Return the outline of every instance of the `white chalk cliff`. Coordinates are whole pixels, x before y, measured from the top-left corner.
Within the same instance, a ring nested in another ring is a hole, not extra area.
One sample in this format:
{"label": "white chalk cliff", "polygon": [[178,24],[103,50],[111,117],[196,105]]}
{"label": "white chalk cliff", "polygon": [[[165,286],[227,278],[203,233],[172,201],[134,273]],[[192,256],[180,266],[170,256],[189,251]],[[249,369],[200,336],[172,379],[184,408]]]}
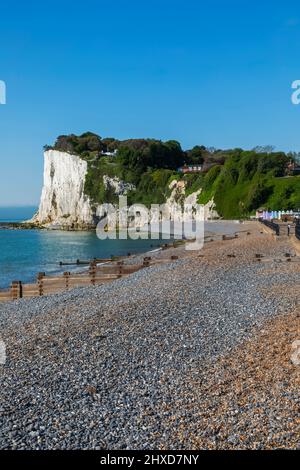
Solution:
{"label": "white chalk cliff", "polygon": [[[192,209],[197,206],[198,199],[201,193],[202,189],[200,189],[186,196],[186,183],[182,180],[174,180],[169,184],[169,189],[172,190],[170,195],[166,202],[166,208],[178,208],[173,210],[174,220],[182,221],[182,215],[181,206],[184,204]],[[203,206],[203,219],[206,220],[220,218],[215,208],[215,204],[212,198],[208,203]],[[190,216],[188,211],[187,213],[183,218],[184,221]],[[195,217],[192,215],[193,219]]]}
{"label": "white chalk cliff", "polygon": [[[39,225],[54,229],[56,228],[83,229],[95,227],[105,213],[105,206],[96,205],[84,192],[85,178],[88,170],[87,162],[82,159],[78,156],[54,150],[49,150],[44,153],[44,180],[41,198],[38,212],[31,221]],[[185,185],[183,181],[174,181],[169,185],[172,192],[165,205],[167,217],[169,212],[174,213],[174,205],[177,204],[177,210],[181,204],[185,203],[195,205],[201,190],[197,191],[189,196],[185,197]],[[112,188],[116,195],[126,195],[127,191],[134,189],[134,186],[118,179],[104,176],[103,181],[105,186]],[[218,217],[213,207],[213,201],[211,201],[205,206],[204,219]],[[141,224],[142,226],[145,222],[141,216]]]}
{"label": "white chalk cliff", "polygon": [[93,225],[93,215],[89,198],[84,195],[84,188],[85,176],[87,172],[87,163],[77,156],[66,153],[53,150],[49,150],[44,153],[44,181],[39,209],[33,220],[35,222],[52,228],[64,226],[75,227],[78,225]]}

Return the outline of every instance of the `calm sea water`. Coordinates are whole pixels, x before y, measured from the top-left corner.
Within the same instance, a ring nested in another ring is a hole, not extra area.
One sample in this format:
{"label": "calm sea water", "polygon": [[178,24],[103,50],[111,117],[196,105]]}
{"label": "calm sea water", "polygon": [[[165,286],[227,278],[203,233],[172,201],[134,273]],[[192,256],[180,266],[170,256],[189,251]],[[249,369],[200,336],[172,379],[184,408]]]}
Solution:
{"label": "calm sea water", "polygon": [[7,287],[12,280],[21,280],[24,282],[32,281],[36,276],[37,272],[44,272],[49,273],[62,272],[73,268],[69,266],[59,267],[59,261],[73,262],[78,259],[85,260],[89,260],[95,257],[100,258],[106,258],[112,255],[125,255],[130,252],[131,253],[145,252],[163,241],[156,240],[106,240],[102,241],[98,239],[95,233],[91,232],[76,232],[54,231],[28,230],[0,230],[0,288]]}
{"label": "calm sea water", "polygon": [[[94,232],[75,232],[32,230],[6,230],[0,229],[0,288],[5,288],[14,280],[21,280],[26,283],[35,279],[38,272],[55,273],[72,269],[72,266],[59,266],[59,261],[72,262],[78,259],[89,260],[95,257],[100,258],[106,258],[112,255],[123,255],[143,252],[156,247],[164,241],[160,240],[99,240]],[[0,209],[0,221],[18,221],[25,220],[31,217],[34,211],[28,208]],[[73,269],[78,269],[75,265]],[[8,217],[11,212],[12,216]]]}
{"label": "calm sea water", "polygon": [[[89,260],[95,257],[100,258],[107,258],[113,255],[125,255],[129,253],[140,253],[152,249],[167,240],[103,240],[99,240],[94,232],[77,232],[34,230],[6,230],[0,229],[0,288],[8,287],[13,280],[20,280],[24,282],[30,282],[34,280],[38,272],[45,272],[49,274],[71,270],[73,266],[59,266],[59,261],[73,262],[78,259]],[[0,221],[19,221],[29,219],[34,212],[35,208],[10,208],[5,210],[0,208]],[[213,233],[231,233],[237,225],[220,223],[208,223],[206,227],[206,234]],[[72,269],[79,269],[75,265]]]}

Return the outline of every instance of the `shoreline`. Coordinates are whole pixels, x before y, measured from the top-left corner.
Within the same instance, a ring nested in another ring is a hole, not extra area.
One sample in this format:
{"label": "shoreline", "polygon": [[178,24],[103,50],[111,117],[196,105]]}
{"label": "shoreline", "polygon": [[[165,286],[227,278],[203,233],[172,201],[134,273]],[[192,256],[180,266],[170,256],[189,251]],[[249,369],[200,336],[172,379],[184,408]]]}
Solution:
{"label": "shoreline", "polygon": [[39,227],[34,226],[34,224],[29,224],[21,222],[0,222],[0,230],[25,230],[44,229],[41,227],[37,228]]}
{"label": "shoreline", "polygon": [[[245,222],[241,223],[238,221],[210,221],[205,223],[205,232],[204,234],[205,242],[219,237],[223,234],[232,234],[240,230]],[[67,261],[68,265],[65,270],[74,273],[79,273],[86,270],[76,264],[76,252],[73,260],[69,259],[56,259],[57,269],[54,269],[52,261],[51,270],[47,269],[47,263],[44,268],[41,263],[35,271],[33,264],[31,269],[33,273],[30,277],[26,274],[25,281],[27,283],[34,282],[38,272],[44,272],[48,275],[62,275],[64,271],[60,264],[61,261]],[[147,239],[149,242],[151,248],[156,248],[161,246],[166,243],[176,243],[181,241],[172,234],[170,239],[164,239],[164,234],[159,234],[160,238],[151,240],[149,235]],[[17,271],[13,277],[11,275],[7,283],[3,280],[0,292],[5,292],[11,286],[11,282],[14,280],[24,281],[24,279]],[[113,253],[113,247],[108,248],[109,254],[101,257],[110,258],[112,253],[118,256],[126,256],[127,252],[132,252],[132,247],[124,248],[122,252]],[[146,257],[149,250],[143,247],[139,248],[138,245],[133,249],[133,253],[140,254],[144,253]],[[11,230],[21,230],[24,228],[22,224],[11,223]],[[70,233],[69,231],[57,231],[42,229],[44,233],[52,234],[53,233]],[[82,259],[93,261],[93,254]],[[143,239],[137,240],[137,244],[140,242],[143,243]],[[79,231],[71,232],[80,235]],[[27,227],[24,231],[25,232],[31,228]],[[81,233],[86,234],[87,230]],[[95,231],[91,231],[93,234]]]}

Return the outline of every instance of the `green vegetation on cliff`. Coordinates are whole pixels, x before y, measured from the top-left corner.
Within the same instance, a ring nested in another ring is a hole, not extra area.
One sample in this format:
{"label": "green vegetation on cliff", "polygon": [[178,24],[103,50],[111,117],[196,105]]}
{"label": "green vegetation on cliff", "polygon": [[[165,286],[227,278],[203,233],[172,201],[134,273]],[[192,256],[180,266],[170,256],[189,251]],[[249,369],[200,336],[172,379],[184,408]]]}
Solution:
{"label": "green vegetation on cliff", "polygon": [[300,177],[286,177],[286,170],[290,157],[281,152],[263,153],[259,153],[252,151],[242,151],[238,150],[231,153],[223,166],[215,166],[206,174],[201,185],[203,189],[199,198],[199,202],[206,203],[213,197],[216,206],[216,210],[225,218],[235,218],[247,216],[262,206],[271,210],[288,209],[298,209],[300,206]]}
{"label": "green vegetation on cliff", "polygon": [[[111,138],[104,139],[88,131],[80,136],[71,135],[59,137],[53,146],[45,149],[54,149],[78,155],[89,163],[85,184],[85,193],[96,203],[117,202],[118,198],[113,188],[104,183],[103,176],[115,178],[136,187],[127,191],[129,203],[139,202],[147,205],[163,203],[171,192],[169,184],[174,179],[185,181],[186,195],[201,189],[198,201],[205,204],[213,198],[217,212],[224,218],[239,218],[247,216],[262,206],[271,210],[296,209],[300,208],[300,176],[287,176],[287,166],[289,161],[295,159],[295,155],[281,152],[274,152],[272,148],[258,148],[251,151],[245,151],[241,149],[223,150],[209,149],[203,146],[195,146],[192,150],[183,151],[177,140],[164,142],[153,139],[133,139],[122,141]],[[182,175],[177,168],[186,165],[203,165],[204,172],[200,173]]]}

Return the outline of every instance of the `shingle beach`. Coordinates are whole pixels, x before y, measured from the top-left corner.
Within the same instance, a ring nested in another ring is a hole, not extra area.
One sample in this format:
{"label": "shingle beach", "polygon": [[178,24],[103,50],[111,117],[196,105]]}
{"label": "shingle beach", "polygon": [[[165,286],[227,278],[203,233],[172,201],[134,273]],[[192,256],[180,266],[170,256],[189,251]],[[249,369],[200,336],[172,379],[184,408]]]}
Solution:
{"label": "shingle beach", "polygon": [[[202,251],[188,251],[182,246],[157,253],[159,259],[175,253],[180,259],[151,266],[120,280],[102,286],[77,289],[51,296],[0,304],[0,332],[6,347],[7,361],[0,368],[1,449],[239,449],[300,448],[300,365],[291,360],[293,342],[300,339],[300,315],[299,300],[300,265],[294,257],[287,263],[286,252],[295,255],[295,246],[285,237],[277,239],[257,223],[238,224],[239,238],[227,241],[217,240],[206,243]],[[260,263],[255,256],[259,253],[265,255]]]}

